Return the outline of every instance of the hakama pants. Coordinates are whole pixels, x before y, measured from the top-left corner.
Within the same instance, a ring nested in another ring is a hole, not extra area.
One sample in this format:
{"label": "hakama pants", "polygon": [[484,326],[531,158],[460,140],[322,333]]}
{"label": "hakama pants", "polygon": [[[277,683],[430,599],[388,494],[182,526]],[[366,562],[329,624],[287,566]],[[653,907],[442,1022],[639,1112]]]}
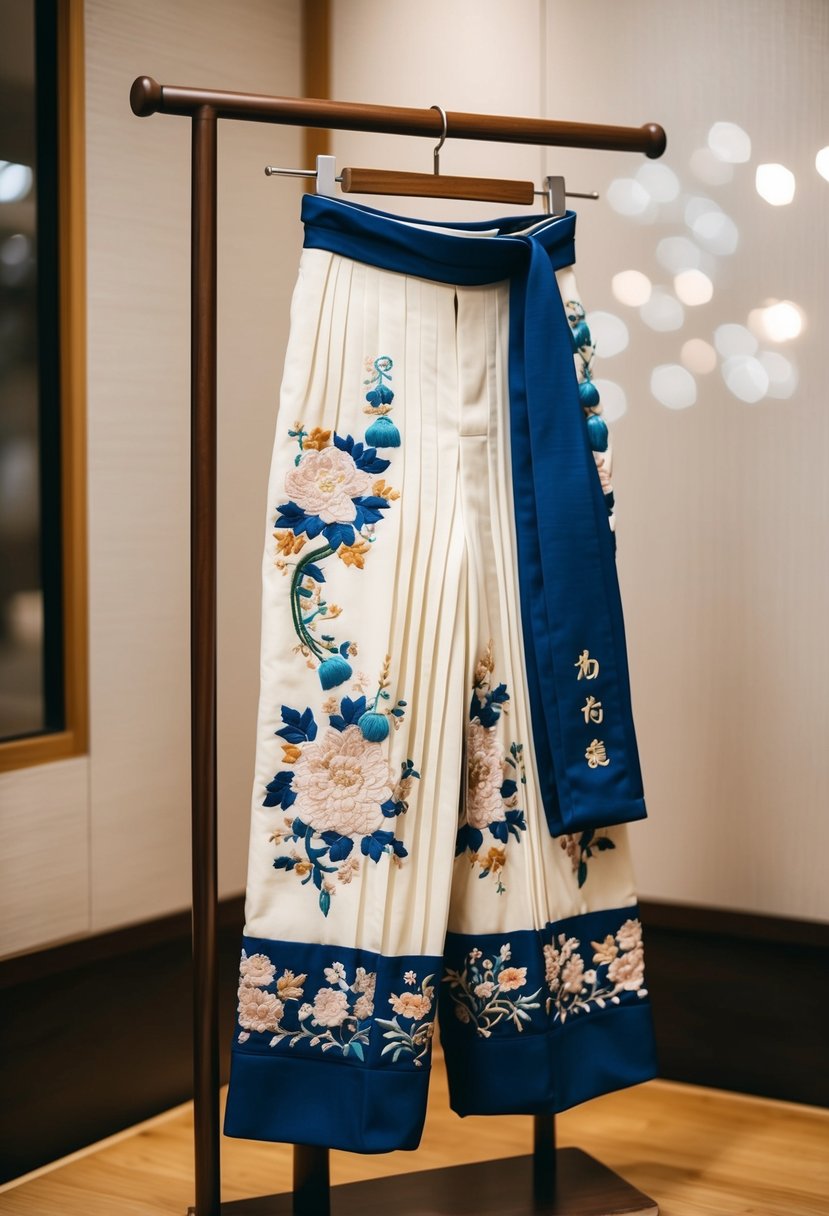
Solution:
{"label": "hakama pants", "polygon": [[551,1113],[652,1076],[655,1068],[642,939],[625,825],[645,815],[631,708],[607,474],[591,449],[590,337],[573,275],[575,214],[443,226],[403,219],[353,204],[306,195],[302,208],[306,235],[294,297],[264,517],[261,674],[244,933],[225,1134],[370,1152],[417,1147],[425,1114],[433,1033],[438,1009],[452,1105],[458,1113]]}

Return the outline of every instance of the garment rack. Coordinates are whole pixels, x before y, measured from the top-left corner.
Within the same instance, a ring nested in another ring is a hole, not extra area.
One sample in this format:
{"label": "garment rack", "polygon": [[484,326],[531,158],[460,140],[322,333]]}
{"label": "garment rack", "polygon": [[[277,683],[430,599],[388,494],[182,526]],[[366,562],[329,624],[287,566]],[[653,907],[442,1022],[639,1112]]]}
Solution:
{"label": "garment rack", "polygon": [[[188,1209],[191,1216],[328,1216],[332,1209],[327,1148],[294,1146],[293,1192],[222,1204],[220,1200],[220,1156],[217,907],[216,587],[217,353],[217,140],[219,119],[433,137],[441,136],[441,117],[434,108],[416,109],[166,86],[145,75],[134,80],[130,92],[131,111],[140,118],[159,113],[188,117],[192,120],[191,157],[191,768],[194,1001],[194,1084],[195,1206]],[[579,1149],[555,1150],[553,1115],[534,1117],[534,1154],[503,1161],[425,1171],[334,1188],[333,1216],[395,1212],[395,1216],[421,1216],[431,1212],[524,1214],[539,1213],[559,1216],[657,1216],[653,1202]],[[451,138],[638,152],[657,159],[666,147],[665,131],[656,123],[630,127],[455,112],[446,115]]]}

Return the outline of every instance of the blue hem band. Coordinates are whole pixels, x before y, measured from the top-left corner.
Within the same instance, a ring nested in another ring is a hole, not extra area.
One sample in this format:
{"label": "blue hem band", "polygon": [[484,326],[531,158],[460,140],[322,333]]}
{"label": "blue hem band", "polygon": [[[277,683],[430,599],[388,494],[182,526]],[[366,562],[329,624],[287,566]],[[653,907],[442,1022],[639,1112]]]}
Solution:
{"label": "blue hem band", "polygon": [[356,1067],[330,1060],[253,1055],[234,1050],[231,1057],[231,1075],[223,1129],[225,1136],[322,1146],[361,1153],[375,1153],[418,1148],[426,1112],[430,1069],[407,1072]]}

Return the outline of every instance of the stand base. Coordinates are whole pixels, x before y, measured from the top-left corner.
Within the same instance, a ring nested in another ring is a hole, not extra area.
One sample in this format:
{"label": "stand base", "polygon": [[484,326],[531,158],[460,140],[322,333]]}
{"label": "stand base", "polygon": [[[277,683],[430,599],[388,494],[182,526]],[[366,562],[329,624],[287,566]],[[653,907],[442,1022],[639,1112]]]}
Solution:
{"label": "stand base", "polygon": [[[557,1150],[555,1180],[545,1185],[536,1181],[532,1155],[410,1173],[335,1186],[331,1191],[331,1216],[456,1216],[655,1216],[659,1216],[656,1203],[594,1158],[574,1147]],[[294,1216],[294,1198],[290,1192],[221,1204],[221,1216]],[[188,1216],[195,1216],[195,1208],[188,1208]],[[302,1216],[329,1216],[308,1212]]]}

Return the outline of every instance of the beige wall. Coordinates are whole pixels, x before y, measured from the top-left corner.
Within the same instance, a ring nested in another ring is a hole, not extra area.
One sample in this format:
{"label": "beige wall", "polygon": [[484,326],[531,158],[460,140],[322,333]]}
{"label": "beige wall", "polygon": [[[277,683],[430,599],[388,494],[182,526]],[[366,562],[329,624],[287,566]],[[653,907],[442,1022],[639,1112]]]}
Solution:
{"label": "beige wall", "polygon": [[[632,830],[641,892],[650,897],[808,918],[829,918],[829,886],[822,875],[829,848],[829,783],[826,760],[829,590],[829,507],[823,457],[828,442],[824,363],[829,185],[814,169],[814,155],[827,138],[829,10],[823,1],[700,0],[667,6],[657,0],[589,0],[577,10],[559,0],[522,0],[506,9],[496,1],[335,0],[333,91],[336,97],[634,125],[660,121],[669,133],[665,164],[680,178],[680,196],[644,223],[621,217],[608,202],[613,179],[633,176],[646,162],[640,154],[530,149],[449,141],[443,152],[444,171],[512,177],[562,172],[571,190],[599,190],[600,202],[569,201],[577,212],[577,275],[586,306],[622,317],[631,335],[627,351],[605,360],[597,373],[625,389],[628,411],[613,424],[620,569],[632,666],[634,699],[650,820]],[[728,392],[719,369],[697,379],[697,403],[686,410],[668,410],[649,391],[654,365],[678,362],[686,338],[707,340],[721,323],[741,323],[770,297],[794,300],[808,320],[798,341],[761,347],[787,356],[799,369],[796,395],[747,405]],[[681,331],[656,333],[613,297],[610,280],[619,271],[636,268],[670,288],[671,276],[656,258],[660,239],[687,233],[683,205],[692,194],[710,197],[738,224],[739,244],[733,256],[703,259],[715,285],[711,303],[687,310]],[[715,121],[738,122],[753,138],[750,162],[735,166],[731,182],[713,187],[695,177],[688,160]],[[341,162],[430,170],[428,141],[340,133],[334,139]],[[759,162],[783,162],[798,178],[795,202],[772,208],[754,190],[754,170]],[[390,200],[389,209],[435,215],[492,214],[484,205]]]}
{"label": "beige wall", "polygon": [[[148,72],[161,82],[287,94],[300,92],[299,0],[86,0],[86,40],[89,359],[88,420],[91,755],[0,777],[2,858],[0,888],[0,951],[7,952],[184,908],[189,902],[189,290],[189,123],[184,119],[158,116],[138,121],[128,109],[128,89],[134,76]],[[297,183],[265,179],[266,162],[299,163],[303,138],[297,129],[226,123],[220,128],[219,595],[219,756],[222,892],[243,886],[257,695],[261,522],[288,305],[301,238]]]}

